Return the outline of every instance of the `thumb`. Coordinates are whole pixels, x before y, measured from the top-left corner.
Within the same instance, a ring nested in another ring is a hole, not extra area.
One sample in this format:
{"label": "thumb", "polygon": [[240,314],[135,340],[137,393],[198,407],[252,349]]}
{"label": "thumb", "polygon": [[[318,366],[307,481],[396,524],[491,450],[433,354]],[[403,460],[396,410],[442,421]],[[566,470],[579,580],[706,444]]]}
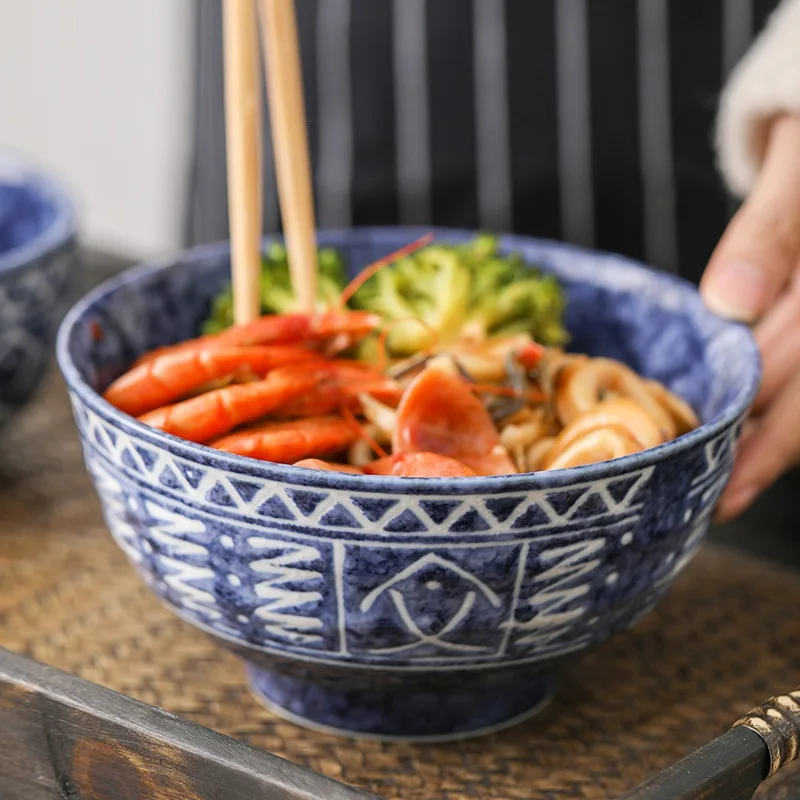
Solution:
{"label": "thumb", "polygon": [[785,115],[772,122],[762,165],[754,188],[731,222],[711,257],[700,285],[701,292],[708,306],[720,315],[749,323],[755,322],[774,302],[792,273],[800,253],[800,115]]}

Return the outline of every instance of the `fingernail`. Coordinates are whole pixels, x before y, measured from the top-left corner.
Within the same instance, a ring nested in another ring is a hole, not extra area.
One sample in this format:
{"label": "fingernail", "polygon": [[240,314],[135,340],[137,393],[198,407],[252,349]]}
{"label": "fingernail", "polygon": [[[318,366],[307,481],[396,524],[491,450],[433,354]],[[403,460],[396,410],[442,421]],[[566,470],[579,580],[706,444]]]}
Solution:
{"label": "fingernail", "polygon": [[713,281],[703,287],[703,294],[707,305],[715,313],[721,316],[743,322],[753,322],[759,315],[766,301],[769,287],[763,272],[747,262],[735,260],[722,263],[713,274]]}

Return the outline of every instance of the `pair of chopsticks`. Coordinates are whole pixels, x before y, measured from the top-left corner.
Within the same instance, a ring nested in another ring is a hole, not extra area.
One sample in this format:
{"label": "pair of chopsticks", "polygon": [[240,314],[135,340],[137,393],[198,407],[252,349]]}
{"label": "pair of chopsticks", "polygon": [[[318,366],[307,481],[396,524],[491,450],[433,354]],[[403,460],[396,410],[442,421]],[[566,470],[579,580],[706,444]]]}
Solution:
{"label": "pair of chopsticks", "polygon": [[224,46],[226,146],[234,317],[235,324],[248,323],[260,315],[262,175],[259,45],[259,29],[264,57],[274,156],[282,217],[293,289],[303,310],[312,311],[316,295],[317,265],[314,209],[294,0],[224,0]]}

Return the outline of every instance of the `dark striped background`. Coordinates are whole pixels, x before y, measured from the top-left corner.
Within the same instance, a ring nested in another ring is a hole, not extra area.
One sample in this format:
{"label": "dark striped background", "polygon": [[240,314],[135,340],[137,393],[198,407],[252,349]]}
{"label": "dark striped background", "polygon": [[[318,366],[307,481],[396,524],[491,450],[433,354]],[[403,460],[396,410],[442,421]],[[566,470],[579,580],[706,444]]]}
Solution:
{"label": "dark striped background", "polygon": [[[509,196],[494,218],[507,217],[504,226],[517,232],[556,238],[565,237],[565,175],[569,172],[574,198],[575,174],[561,147],[579,147],[583,131],[567,130],[571,120],[559,116],[559,91],[570,86],[588,86],[588,152],[589,174],[579,186],[579,200],[590,198],[592,222],[580,236],[596,246],[648,260],[696,281],[733,208],[713,164],[712,130],[718,94],[728,70],[777,4],[772,0],[482,0],[297,0],[310,137],[318,193],[327,197],[326,216],[359,225],[400,223],[407,164],[397,163],[400,131],[422,131],[423,140],[410,142],[423,156],[411,170],[430,177],[422,190],[426,197],[413,222],[471,227],[486,225],[479,209],[492,211],[495,194],[483,198],[478,152],[485,145],[505,170],[499,185]],[[198,0],[195,141],[187,232],[189,244],[227,236],[220,0]],[[669,53],[663,80],[652,96],[642,95],[641,54],[643,3],[661,4],[666,26],[655,30]],[[427,85],[406,87],[403,108],[417,116],[398,126],[397,47],[416,47],[427,56],[419,74],[427,73]],[[476,58],[475,3],[489,3],[483,10],[504,27],[504,46]],[[574,52],[560,53],[557,30],[586,31],[586,74],[576,74]],[[265,228],[274,231],[279,223],[268,141],[265,162]],[[647,252],[655,232],[647,230],[646,203],[673,210],[649,223],[666,226],[654,238],[673,237],[670,249]],[[644,134],[642,113],[652,113],[653,103],[669,113],[669,130],[656,129],[658,143]],[[410,4],[418,4],[422,25],[402,35],[423,38],[396,42],[397,13],[414,14]],[[476,112],[488,100],[508,117],[495,119],[476,129]],[[479,63],[492,65],[491,76],[505,74],[504,84],[494,87],[478,80]],[[335,4],[338,10],[321,15],[322,2]],[[334,96],[323,98],[319,78]],[[322,152],[327,153],[323,174],[318,170]],[[662,193],[654,199],[645,197],[646,191]],[[480,91],[497,93],[483,98]]]}

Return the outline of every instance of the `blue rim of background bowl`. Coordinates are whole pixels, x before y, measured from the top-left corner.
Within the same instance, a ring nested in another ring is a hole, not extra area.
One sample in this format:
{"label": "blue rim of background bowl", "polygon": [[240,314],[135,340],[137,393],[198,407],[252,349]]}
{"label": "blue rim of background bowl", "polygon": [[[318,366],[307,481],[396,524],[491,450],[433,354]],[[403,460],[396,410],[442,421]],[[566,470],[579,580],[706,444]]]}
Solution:
{"label": "blue rim of background bowl", "polygon": [[0,254],[0,278],[13,271],[26,267],[66,243],[76,232],[76,211],[75,206],[68,192],[54,179],[25,158],[14,151],[3,149],[0,152],[0,183],[23,184],[29,186],[55,208],[55,218],[39,235],[20,245]]}
{"label": "blue rim of background bowl", "polygon": [[[749,351],[740,354],[753,364],[749,384],[729,408],[715,420],[664,444],[624,457],[579,467],[506,475],[456,478],[404,478],[389,476],[367,476],[308,469],[229,454],[149,427],[116,409],[83,379],[71,359],[68,346],[70,333],[93,303],[124,286],[135,283],[155,273],[168,271],[180,259],[198,259],[229,254],[229,243],[225,241],[196,246],[167,257],[130,268],[98,285],[71,308],[59,328],[57,343],[57,359],[67,385],[107,421],[143,440],[170,450],[198,456],[215,464],[224,464],[233,471],[302,486],[341,490],[356,489],[363,493],[416,494],[442,494],[450,492],[463,495],[491,494],[552,488],[609,477],[656,464],[671,455],[683,452],[709,440],[733,424],[748,411],[758,392],[761,376],[761,357],[749,328],[720,318],[704,308],[695,287],[684,279],[654,270],[639,262],[620,255],[547,239],[510,235],[500,237],[501,248],[506,251],[533,244],[581,256],[606,257],[613,261],[607,268],[630,274],[646,271],[652,280],[681,289],[689,302],[697,303],[720,327],[742,329]],[[348,229],[318,230],[318,237],[376,238],[401,232],[411,241],[427,233],[433,233],[437,240],[474,236],[477,232],[451,228],[356,227]],[[279,236],[269,236],[263,242],[282,241]],[[573,276],[582,277],[585,273],[577,267]]]}

